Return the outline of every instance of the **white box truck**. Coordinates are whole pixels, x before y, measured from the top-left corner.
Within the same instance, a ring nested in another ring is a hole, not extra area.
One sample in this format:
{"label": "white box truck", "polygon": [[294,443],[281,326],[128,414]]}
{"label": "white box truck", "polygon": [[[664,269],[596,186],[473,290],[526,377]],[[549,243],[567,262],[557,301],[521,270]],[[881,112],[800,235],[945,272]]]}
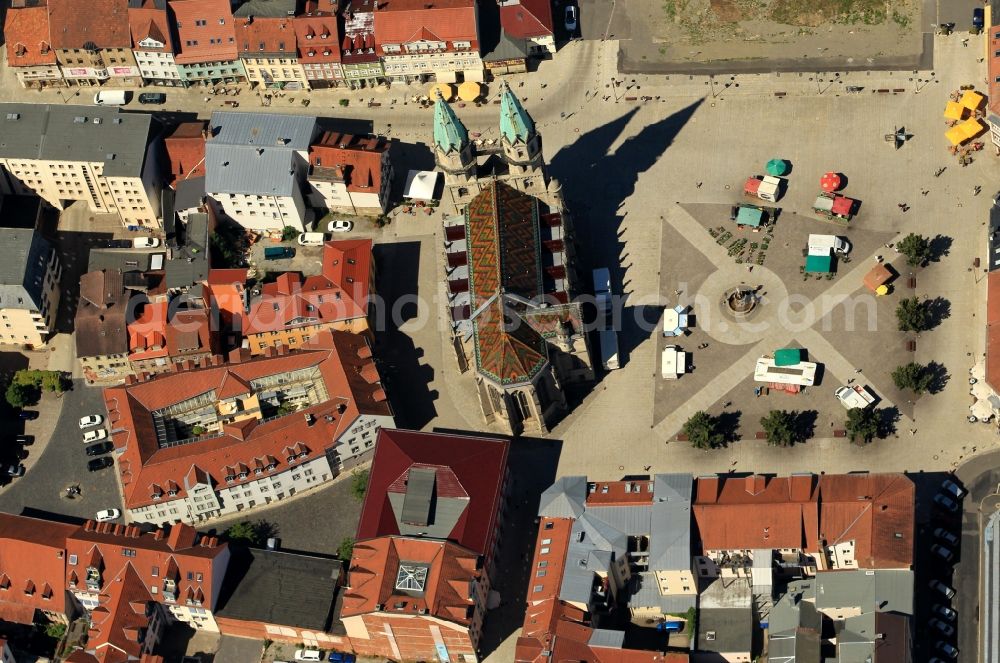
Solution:
{"label": "white box truck", "polygon": [[834,235],[809,234],[808,243],[808,255],[828,256],[833,252],[839,254],[845,255],[849,253],[851,249],[851,244],[847,240]]}
{"label": "white box truck", "polygon": [[94,105],[123,106],[128,102],[127,92],[123,90],[107,90],[96,93],[94,97]]}
{"label": "white box truck", "polygon": [[868,391],[866,387],[856,385],[852,386],[844,386],[839,388],[834,392],[837,398],[846,409],[864,409],[872,405],[875,401],[875,397]]}

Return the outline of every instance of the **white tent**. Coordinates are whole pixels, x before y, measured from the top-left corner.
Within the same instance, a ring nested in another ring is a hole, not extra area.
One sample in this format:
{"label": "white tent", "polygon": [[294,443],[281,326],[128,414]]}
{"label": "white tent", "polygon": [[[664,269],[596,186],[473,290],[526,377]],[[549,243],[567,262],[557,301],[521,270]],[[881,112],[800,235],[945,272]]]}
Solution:
{"label": "white tent", "polygon": [[408,173],[404,190],[403,197],[415,200],[424,200],[428,201],[433,200],[435,190],[440,174],[434,171],[424,171],[410,170]]}

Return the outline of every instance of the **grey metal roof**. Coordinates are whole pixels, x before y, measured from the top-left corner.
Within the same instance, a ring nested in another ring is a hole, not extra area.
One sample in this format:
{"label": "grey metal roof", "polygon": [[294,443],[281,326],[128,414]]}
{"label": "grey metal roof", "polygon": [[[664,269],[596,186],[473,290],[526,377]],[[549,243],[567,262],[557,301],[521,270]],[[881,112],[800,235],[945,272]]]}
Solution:
{"label": "grey metal roof", "polygon": [[770,611],[768,628],[769,634],[768,657],[769,663],[821,663],[820,654],[820,638],[823,620],[810,599],[814,596],[815,587],[811,580],[790,582],[786,593],[781,595]]}
{"label": "grey metal roof", "polygon": [[138,271],[142,272],[149,271],[151,267],[152,257],[158,253],[146,251],[134,251],[127,249],[90,249],[87,270],[88,272],[106,270],[120,270],[124,272]]}
{"label": "grey metal roof", "polygon": [[671,614],[682,614],[690,608],[696,607],[697,601],[697,595],[693,593],[688,594],[661,595],[655,573],[651,572],[641,572],[632,576],[628,587],[629,593],[628,602],[629,608],[646,608],[653,607],[658,608],[661,612]]}
{"label": "grey metal roof", "polygon": [[209,234],[208,230],[209,220],[207,213],[198,212],[189,214],[188,220],[183,229],[178,231],[179,239],[178,246],[172,249],[171,258],[164,263],[167,289],[180,289],[191,288],[206,280],[209,268]]}
{"label": "grey metal roof", "polygon": [[842,571],[816,574],[815,583],[816,608],[820,610],[847,607],[860,607],[863,611],[894,612],[913,615],[913,572],[909,570],[859,570],[857,571]]}
{"label": "grey metal roof", "polygon": [[538,514],[540,517],[565,518],[577,518],[584,513],[587,491],[587,478],[583,476],[568,476],[557,479],[555,483],[543,492],[540,498]]}
{"label": "grey metal roof", "polygon": [[204,200],[206,192],[205,185],[206,187],[205,177],[198,177],[189,179],[181,180],[176,184],[174,205],[175,210],[180,211],[199,208]]}
{"label": "grey metal roof", "polygon": [[594,647],[599,647],[621,649],[624,643],[625,631],[596,628],[592,630],[591,636],[587,644]]}
{"label": "grey metal roof", "polygon": [[650,535],[649,566],[650,570],[672,570],[689,569],[691,565],[691,504],[693,485],[693,477],[689,474],[656,474],[654,478],[654,493],[649,530]]}
{"label": "grey metal roof", "polygon": [[400,534],[407,536],[421,536],[430,538],[447,539],[449,535],[454,529],[459,519],[469,506],[470,498],[442,497],[438,496],[429,507],[430,518],[428,523],[423,525],[408,523],[403,521],[405,498],[404,494],[392,492],[387,494]]}
{"label": "grey metal roof", "polygon": [[753,617],[749,606],[744,608],[703,608],[698,612],[696,651],[726,653],[737,653],[741,652],[749,654],[753,640]]}
{"label": "grey metal roof", "polygon": [[245,0],[238,8],[233,11],[233,16],[238,18],[257,17],[270,17],[274,18],[289,17],[293,16],[296,12],[297,0]]}
{"label": "grey metal roof", "polygon": [[289,626],[317,631],[326,631],[331,625],[337,585],[342,569],[341,561],[277,551],[235,548],[222,587],[217,615],[242,620]]}
{"label": "grey metal roof", "polygon": [[512,38],[505,30],[501,29],[499,38],[496,46],[492,49],[490,53],[484,55],[482,59],[486,62],[491,62],[507,60],[523,59],[527,57],[527,51],[525,47],[524,40],[517,40]]}
{"label": "grey metal roof", "polygon": [[41,310],[44,277],[52,254],[52,248],[48,241],[31,229],[15,228],[5,228],[3,232],[3,242],[0,242],[0,308],[35,310]]}
{"label": "grey metal roof", "polygon": [[290,196],[296,185],[295,167],[296,159],[305,159],[310,144],[318,131],[316,117],[282,114],[256,113],[214,112],[210,126],[210,137],[206,145],[206,191],[211,194],[221,193]]}
{"label": "grey metal roof", "polygon": [[436,469],[428,467],[411,467],[408,472],[400,522],[412,525],[425,526],[431,522],[432,501],[434,497],[436,482]]}
{"label": "grey metal roof", "polygon": [[98,162],[103,164],[103,175],[114,177],[136,177],[142,175],[150,134],[151,116],[144,113],[125,113],[114,107],[12,103],[1,103],[0,108],[0,158]]}

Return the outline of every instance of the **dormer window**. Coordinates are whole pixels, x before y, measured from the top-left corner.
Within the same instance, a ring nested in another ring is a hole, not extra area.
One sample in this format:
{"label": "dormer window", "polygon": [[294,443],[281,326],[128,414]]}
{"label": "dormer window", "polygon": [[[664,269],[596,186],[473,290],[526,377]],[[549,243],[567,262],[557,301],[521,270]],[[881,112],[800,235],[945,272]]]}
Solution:
{"label": "dormer window", "polygon": [[15,51],[17,57],[22,57],[26,55],[27,51],[26,47],[22,44],[17,44]]}
{"label": "dormer window", "polygon": [[307,52],[307,56],[310,57],[314,57],[316,54],[316,52],[311,50]]}
{"label": "dormer window", "polygon": [[295,455],[291,455],[286,458],[286,462],[290,463],[288,464],[294,463],[296,457]]}
{"label": "dormer window", "polygon": [[276,465],[272,463],[272,464],[267,465],[265,469],[268,471],[271,471],[275,469]]}
{"label": "dormer window", "polygon": [[306,451],[304,451],[298,454],[298,458],[304,458],[308,456],[308,452]]}
{"label": "dormer window", "polygon": [[168,491],[168,496],[176,496],[178,493],[178,491],[174,489]]}
{"label": "dormer window", "polygon": [[259,475],[263,474],[263,468],[255,468],[254,473],[255,475]]}
{"label": "dormer window", "polygon": [[228,483],[232,483],[235,479],[235,476],[233,475],[226,475],[224,480]]}
{"label": "dormer window", "polygon": [[241,472],[240,474],[239,472],[238,478],[242,480],[242,479],[246,479],[248,475],[246,472]]}

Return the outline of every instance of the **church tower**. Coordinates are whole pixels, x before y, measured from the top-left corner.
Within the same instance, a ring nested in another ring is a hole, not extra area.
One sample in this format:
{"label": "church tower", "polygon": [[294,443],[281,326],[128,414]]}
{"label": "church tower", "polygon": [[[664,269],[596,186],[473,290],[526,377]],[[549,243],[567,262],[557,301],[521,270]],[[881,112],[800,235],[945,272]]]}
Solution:
{"label": "church tower", "polygon": [[445,185],[450,192],[455,206],[459,209],[479,191],[475,184],[476,176],[476,158],[466,128],[439,92],[435,102],[433,135],[435,161],[438,169],[444,173]]}
{"label": "church tower", "polygon": [[510,182],[515,188],[536,196],[544,196],[547,184],[542,154],[541,139],[530,116],[506,83],[502,82],[500,97],[501,104],[500,119],[501,141],[505,160],[508,165]]}

